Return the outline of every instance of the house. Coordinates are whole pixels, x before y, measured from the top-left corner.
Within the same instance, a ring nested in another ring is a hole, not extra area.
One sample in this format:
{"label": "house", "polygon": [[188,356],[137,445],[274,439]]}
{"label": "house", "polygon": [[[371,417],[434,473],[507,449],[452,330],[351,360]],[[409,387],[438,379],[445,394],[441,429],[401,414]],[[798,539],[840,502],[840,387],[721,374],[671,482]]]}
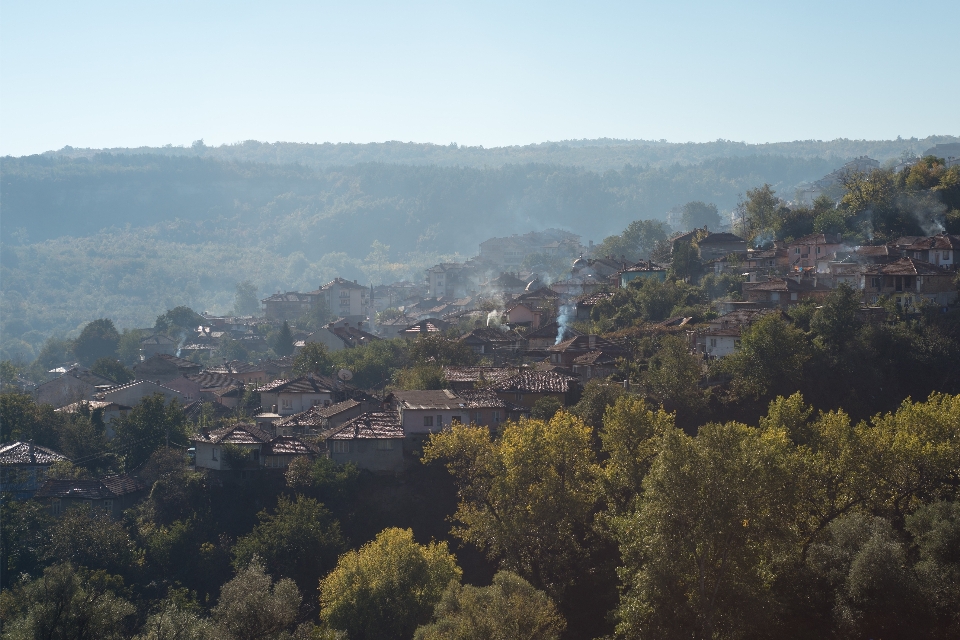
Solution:
{"label": "house", "polygon": [[956,270],[958,262],[957,253],[960,249],[960,236],[943,233],[930,237],[919,239],[904,249],[904,254],[908,257],[927,262],[948,270]]}
{"label": "house", "polygon": [[181,392],[181,403],[188,404],[195,401],[201,399],[202,391],[200,384],[194,379],[181,376],[167,381],[162,385],[172,389]]}
{"label": "house", "polygon": [[903,249],[894,245],[882,245],[872,246],[868,245],[855,247],[851,257],[857,261],[864,264],[876,264],[892,262],[897,260],[903,256]]}
{"label": "house", "polygon": [[527,352],[538,354],[545,349],[558,343],[558,337],[568,339],[583,335],[568,325],[561,328],[557,321],[553,321],[530,333],[525,336],[527,344]]}
{"label": "house", "polygon": [[319,288],[319,290],[310,294],[325,304],[330,313],[343,318],[366,318],[368,314],[369,298],[369,289],[365,286],[358,284],[356,280],[351,281],[338,277]]}
{"label": "house", "polygon": [[909,311],[915,311],[921,304],[928,303],[944,306],[955,303],[958,296],[957,288],[954,282],[955,272],[914,258],[906,257],[895,262],[870,266],[862,271],[859,288],[863,291],[863,302],[868,305],[875,305],[881,297],[889,297],[900,307]]}
{"label": "house", "polygon": [[[593,308],[602,302],[612,300],[615,294],[612,292],[598,292],[578,297],[575,303],[577,321],[585,321],[590,320]],[[528,335],[528,340],[531,338]]]}
{"label": "house", "polygon": [[744,271],[762,271],[766,272],[777,271],[786,271],[789,267],[789,250],[785,247],[776,247],[768,249],[748,250],[741,262],[739,266]]}
{"label": "house", "polygon": [[92,400],[98,392],[116,386],[116,382],[79,367],[73,367],[57,378],[38,385],[34,390],[32,394],[37,404],[48,404],[56,408],[62,407],[83,400]]}
{"label": "house", "polygon": [[453,424],[475,424],[479,426],[495,427],[508,418],[508,405],[492,391],[488,389],[454,392],[449,389],[441,390],[397,391],[387,396],[385,403],[390,405],[398,414],[405,436],[420,439],[431,433],[437,432]]}
{"label": "house", "polygon": [[476,268],[465,264],[457,263],[441,263],[426,270],[427,293],[428,297],[464,298],[478,291],[478,281],[479,277]]}
{"label": "house", "polygon": [[329,323],[317,331],[308,335],[304,340],[304,344],[312,342],[324,344],[328,352],[332,353],[345,349],[363,345],[381,339],[381,338],[343,321]]}
{"label": "house", "polygon": [[163,334],[157,334],[140,340],[140,356],[141,360],[146,359],[158,354],[176,355],[178,343],[179,342]]}
{"label": "house", "polygon": [[98,415],[104,424],[107,438],[112,439],[115,435],[112,423],[120,420],[132,410],[132,406],[121,405],[114,402],[94,400],[83,400],[54,410],[61,413],[72,414],[83,412],[90,412],[91,417]]}
{"label": "house", "polygon": [[477,354],[485,355],[494,354],[503,354],[514,355],[524,351],[524,337],[512,329],[503,329],[495,327],[478,327],[457,339],[467,345]]}
{"label": "house", "polygon": [[445,381],[453,391],[457,393],[470,391],[494,385],[520,372],[518,367],[465,367],[445,366],[442,368]]}
{"label": "house", "polygon": [[[219,374],[253,387],[264,384],[279,376],[281,372],[279,368],[273,368],[268,372],[269,361],[262,362],[254,364],[237,360],[233,360],[219,365],[208,367],[207,372]],[[271,376],[274,372],[277,376]],[[292,369],[292,358],[291,363],[290,369]]]}
{"label": "house", "polygon": [[133,369],[136,379],[145,380],[151,380],[162,383],[181,377],[198,374],[202,369],[201,365],[174,355],[163,353],[158,353],[134,365]]}
{"label": "house", "polygon": [[615,355],[603,350],[595,350],[576,357],[573,361],[572,366],[572,371],[582,380],[587,381],[594,378],[605,378],[614,374],[617,370],[618,359],[623,356]]}
{"label": "house", "polygon": [[551,364],[557,365],[568,368],[572,368],[575,358],[592,352],[601,351],[615,359],[628,355],[626,351],[619,345],[596,335],[578,335],[546,348]]}
{"label": "house", "polygon": [[719,358],[732,354],[739,346],[743,331],[761,318],[771,313],[782,313],[781,309],[761,309],[741,309],[730,312],[707,322],[706,328],[698,330],[692,334],[693,347],[697,353],[709,358]]}
{"label": "house", "polygon": [[700,237],[697,241],[700,259],[705,262],[732,254],[745,254],[747,251],[747,244],[746,240],[732,233],[725,232],[715,233],[707,232],[706,236]]}
{"label": "house", "polygon": [[276,406],[278,414],[285,416],[303,412],[312,407],[327,404],[332,404],[334,400],[334,387],[320,380],[317,376],[309,375],[289,380],[278,380],[267,384],[259,389],[261,397],[261,406],[266,407]]}
{"label": "house", "polygon": [[529,327],[534,329],[539,328],[545,311],[548,318],[554,317],[554,309],[542,309],[531,303],[515,303],[506,310],[505,314],[507,322],[511,325]]}
{"label": "house", "polygon": [[30,498],[43,485],[48,470],[51,465],[57,462],[67,461],[66,457],[51,449],[28,442],[22,442],[18,441],[0,446],[0,493],[11,494],[17,499],[21,500]]}
{"label": "house", "polygon": [[778,306],[785,307],[797,304],[806,300],[821,301],[830,293],[831,289],[815,278],[803,278],[798,280],[791,278],[772,278],[763,282],[743,283],[743,295],[746,301],[756,303],[763,306]]}
{"label": "house", "polygon": [[308,294],[296,292],[290,292],[282,293],[278,292],[261,301],[264,317],[269,321],[277,322],[288,321],[293,321],[305,315],[309,314],[313,307],[316,298]]}
{"label": "house", "polygon": [[492,387],[495,392],[502,400],[527,407],[532,408],[538,399],[548,397],[555,398],[565,406],[575,404],[579,395],[579,381],[574,377],[551,371],[524,371]]}
{"label": "house", "polygon": [[129,383],[111,388],[96,395],[94,399],[132,407],[138,404],[142,399],[160,393],[164,398],[164,403],[169,404],[173,399],[185,405],[182,392],[149,380],[136,380]]}
{"label": "house", "polygon": [[402,315],[395,318],[379,321],[377,325],[377,331],[382,339],[391,339],[400,337],[401,332],[416,323],[416,318],[406,315]]}
{"label": "house", "polygon": [[274,438],[263,446],[262,450],[263,468],[268,469],[286,470],[294,459],[302,457],[312,460],[319,456],[321,452],[318,446],[293,435],[282,435]]}
{"label": "house", "polygon": [[359,468],[374,472],[402,472],[406,465],[404,454],[404,431],[397,413],[392,411],[382,411],[365,413],[353,418],[325,437],[325,443],[329,457],[338,464],[350,463]]}
{"label": "house", "polygon": [[277,435],[289,436],[310,433],[319,433],[339,426],[362,413],[364,409],[362,403],[349,398],[349,400],[328,405],[317,405],[303,412],[282,418],[271,425]]}
{"label": "house", "polygon": [[190,376],[189,380],[196,384],[199,390],[199,397],[202,401],[216,403],[231,409],[236,408],[239,404],[239,397],[245,390],[244,383],[230,375],[206,370],[204,373]]}
{"label": "house", "polygon": [[790,268],[797,270],[815,267],[818,258],[836,253],[844,249],[840,234],[833,234],[815,233],[800,238],[787,244],[787,250]]}
{"label": "house", "polygon": [[629,283],[637,279],[653,279],[663,283],[666,278],[666,270],[665,268],[650,261],[641,261],[633,265],[618,271],[619,283],[620,288],[626,288]]}
{"label": "house", "polygon": [[92,510],[102,510],[115,519],[119,519],[125,510],[133,506],[145,496],[147,489],[146,485],[136,477],[124,474],[103,477],[99,479],[48,479],[37,492],[34,497],[46,504],[51,515],[56,517],[61,515],[71,508],[86,506]]}
{"label": "house", "polygon": [[272,435],[250,424],[233,424],[212,431],[203,426],[190,440],[195,448],[195,467],[218,471],[230,470],[229,455],[225,456],[224,445],[231,445],[236,446],[245,453],[245,468],[260,468],[263,446],[273,439]]}

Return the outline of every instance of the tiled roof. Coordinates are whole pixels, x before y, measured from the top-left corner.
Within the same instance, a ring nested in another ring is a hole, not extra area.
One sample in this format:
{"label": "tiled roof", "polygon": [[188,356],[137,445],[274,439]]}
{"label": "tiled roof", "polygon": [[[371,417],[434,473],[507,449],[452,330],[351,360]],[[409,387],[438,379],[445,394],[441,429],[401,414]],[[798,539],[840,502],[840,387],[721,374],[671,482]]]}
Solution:
{"label": "tiled roof", "polygon": [[238,444],[262,444],[270,441],[273,436],[253,425],[247,424],[235,424],[211,431],[206,434],[202,432],[196,434],[190,439],[193,441],[210,443],[215,444],[223,443]]}
{"label": "tiled roof", "polygon": [[565,352],[569,351],[574,352],[580,351],[585,352],[593,351],[599,349],[605,350],[609,352],[623,352],[622,347],[604,338],[597,336],[592,336],[580,335],[568,339],[558,344],[548,347],[546,351],[555,352]]}
{"label": "tiled roof", "polygon": [[494,327],[478,327],[458,339],[463,342],[469,338],[479,339],[488,342],[499,343],[511,343],[523,338],[514,331],[510,330],[505,331]]}
{"label": "tiled roof", "polygon": [[861,256],[887,256],[899,254],[899,251],[894,247],[887,245],[881,245],[877,246],[860,246],[855,248],[854,253]]}
{"label": "tiled roof", "polygon": [[613,298],[615,294],[614,292],[597,292],[580,296],[576,301],[577,306],[592,306]]}
{"label": "tiled roof", "polygon": [[140,342],[141,345],[176,345],[178,342],[163,334],[158,334],[142,339]]}
{"label": "tiled roof", "polygon": [[34,496],[38,498],[67,498],[92,500],[113,499],[115,496],[101,480],[52,479],[45,482]]}
{"label": "tiled roof", "polygon": [[515,367],[461,367],[445,366],[443,369],[444,376],[447,381],[451,383],[473,383],[478,381],[482,377],[486,382],[495,383],[506,379],[518,373],[519,369]]}
{"label": "tiled roof", "polygon": [[790,243],[791,245],[814,244],[838,244],[841,242],[841,238],[840,234],[834,234],[814,233],[802,237]]}
{"label": "tiled roof", "polygon": [[862,272],[866,275],[922,275],[938,275],[952,277],[952,273],[933,264],[911,258],[902,258],[894,262],[886,264],[873,265],[867,268]]}
{"label": "tiled roof", "polygon": [[180,395],[181,392],[161,384],[148,380],[135,380],[125,384],[112,387],[96,395],[97,399],[103,399],[108,394],[142,385],[150,385],[166,391],[172,394]]}
{"label": "tiled roof", "polygon": [[264,449],[264,455],[314,455],[319,453],[319,448],[314,444],[307,442],[296,436],[278,436],[269,442]]}
{"label": "tiled roof", "polygon": [[392,394],[398,403],[409,409],[454,409],[459,408],[456,394],[449,390],[416,390],[414,391],[397,391]]}
{"label": "tiled roof", "polygon": [[318,405],[311,408],[306,411],[286,417],[277,423],[277,426],[289,426],[318,427],[323,425],[324,421],[343,412],[354,408],[360,406],[360,403],[352,399],[327,406],[326,407]]}
{"label": "tiled roof", "polygon": [[158,358],[173,364],[179,368],[199,368],[202,366],[197,363],[172,355],[163,353],[158,353],[150,358]]}
{"label": "tiled roof", "polygon": [[525,371],[504,381],[493,388],[497,391],[508,392],[543,392],[566,393],[577,384],[577,379],[572,377],[552,372],[530,371]]}
{"label": "tiled roof", "polygon": [[328,439],[341,440],[364,439],[393,439],[405,437],[397,412],[368,412],[356,417],[345,423],[336,431],[328,437]]}
{"label": "tiled roof", "polygon": [[0,465],[39,464],[51,464],[55,462],[68,460],[65,456],[49,448],[38,445],[32,445],[28,442],[22,442],[18,441],[0,446]]}
{"label": "tiled roof", "polygon": [[699,245],[725,242],[745,242],[745,239],[731,233],[725,232],[720,232],[718,233],[709,233],[706,237],[701,239],[698,243]]}
{"label": "tiled roof", "polygon": [[289,380],[282,379],[271,382],[259,388],[259,392],[286,393],[328,393],[332,391],[332,387],[324,381],[320,380],[313,376],[308,375]]}
{"label": "tiled roof", "polygon": [[400,333],[405,334],[415,334],[434,333],[441,332],[447,328],[448,323],[435,318],[429,318],[417,322],[401,330]]}
{"label": "tiled roof", "polygon": [[949,235],[945,234],[938,235],[919,239],[912,244],[906,247],[906,250],[912,251],[931,250],[960,250],[960,236]]}
{"label": "tiled roof", "polygon": [[106,476],[101,479],[104,485],[116,496],[120,496],[146,489],[145,484],[136,477],[126,474],[118,474],[116,475]]}
{"label": "tiled roof", "polygon": [[183,408],[184,413],[188,420],[195,423],[200,420],[202,413],[203,405],[206,404],[211,408],[212,413],[211,419],[216,420],[228,417],[233,414],[233,410],[218,402],[205,402],[202,400],[198,400],[185,405]]}
{"label": "tiled roof", "polygon": [[497,397],[496,393],[490,390],[478,390],[474,391],[466,391],[457,393],[458,404],[459,408],[470,409],[497,408],[506,408],[506,403]]}
{"label": "tiled roof", "polygon": [[[538,338],[547,338],[555,341],[560,327],[556,321],[552,321],[544,325],[535,331],[528,333],[526,336],[528,340]],[[564,330],[564,336],[575,337],[583,334],[568,326]]]}
{"label": "tiled roof", "polygon": [[297,292],[288,292],[284,293],[278,293],[274,294],[269,297],[262,300],[263,303],[270,302],[295,302],[306,303],[310,302],[310,296]]}
{"label": "tiled roof", "polygon": [[644,272],[656,272],[665,271],[665,268],[651,261],[641,261],[633,265],[625,268],[621,270],[621,273]]}
{"label": "tiled roof", "polygon": [[207,371],[202,373],[186,376],[189,380],[196,382],[200,385],[201,390],[207,390],[242,387],[245,385],[242,382],[223,373],[211,371]]}
{"label": "tiled roof", "polygon": [[600,350],[596,350],[577,357],[573,360],[574,364],[583,365],[610,364],[616,362],[618,356]]}
{"label": "tiled roof", "polygon": [[95,400],[89,400],[87,401],[79,401],[57,409],[54,411],[64,413],[73,414],[78,412],[82,405],[86,405],[90,410],[103,409],[113,407],[117,410],[130,410],[130,407],[112,402]]}
{"label": "tiled roof", "polygon": [[216,373],[227,374],[240,374],[261,372],[265,370],[263,364],[252,364],[237,360],[235,360],[227,363],[209,368],[208,371]]}

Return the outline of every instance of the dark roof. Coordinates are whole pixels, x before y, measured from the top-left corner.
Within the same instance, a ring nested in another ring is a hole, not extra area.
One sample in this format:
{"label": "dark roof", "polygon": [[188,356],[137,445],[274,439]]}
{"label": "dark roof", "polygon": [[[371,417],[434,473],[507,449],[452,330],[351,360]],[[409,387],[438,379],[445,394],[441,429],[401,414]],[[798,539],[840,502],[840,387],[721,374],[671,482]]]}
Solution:
{"label": "dark roof", "polygon": [[141,364],[145,363],[154,358],[158,358],[166,361],[180,368],[201,368],[200,364],[172,355],[163,353],[159,353],[145,360]]}
{"label": "dark roof", "polygon": [[204,434],[202,431],[192,436],[191,441],[211,443],[214,444],[224,443],[237,444],[262,444],[268,442],[272,439],[271,435],[255,426],[250,424],[235,424],[211,431]]}
{"label": "dark roof", "polygon": [[614,343],[604,338],[597,336],[580,335],[568,339],[558,344],[546,348],[549,352],[588,352],[600,349],[610,352],[623,353],[623,348],[619,345]]}
{"label": "dark roof", "polygon": [[492,287],[496,288],[500,287],[505,288],[525,288],[527,283],[524,281],[509,273],[502,273],[501,275],[493,280],[486,283],[486,287]]}
{"label": "dark roof", "polygon": [[202,373],[186,376],[189,380],[199,383],[201,390],[206,390],[243,387],[244,383],[223,373],[207,371]]}
{"label": "dark roof", "polygon": [[625,268],[620,271],[620,273],[645,272],[660,272],[665,271],[665,268],[651,261],[641,261],[633,265]]}
{"label": "dark roof", "polygon": [[296,436],[278,436],[269,442],[264,449],[264,455],[314,455],[319,453],[319,447]]}
{"label": "dark roof", "polygon": [[544,392],[565,393],[571,390],[577,383],[577,378],[553,372],[533,371],[525,371],[502,382],[494,387],[495,391],[510,392]]}
{"label": "dark roof", "polygon": [[0,465],[51,464],[55,462],[68,460],[65,456],[49,448],[27,442],[18,441],[0,446]]}
{"label": "dark roof", "polygon": [[889,245],[879,245],[877,246],[860,246],[855,248],[854,253],[861,256],[882,256],[899,255],[898,249]]}
{"label": "dark roof", "polygon": [[323,406],[317,405],[305,411],[286,417],[278,422],[276,426],[291,426],[314,427],[322,426],[324,421],[343,412],[354,408],[360,406],[360,403],[352,399],[327,406]]}
{"label": "dark roof", "polygon": [[930,263],[911,258],[902,258],[897,261],[885,264],[872,265],[862,272],[866,275],[930,275],[953,276],[953,273],[939,267]]}
{"label": "dark roof", "polygon": [[466,409],[497,408],[507,408],[507,403],[497,397],[496,393],[491,390],[477,390],[475,391],[466,391],[457,393],[458,407]]}
{"label": "dark roof", "polygon": [[206,404],[212,408],[212,416],[208,416],[215,420],[231,416],[233,414],[233,410],[218,402],[206,402],[202,400],[198,400],[185,405],[183,408],[184,413],[188,420],[195,423],[201,419],[203,405]]}
{"label": "dark roof", "polygon": [[124,474],[105,477],[101,479],[53,479],[46,481],[36,494],[37,498],[63,498],[93,500],[111,499],[139,491],[144,490],[145,486],[138,478]]}
{"label": "dark roof", "polygon": [[343,440],[362,439],[393,439],[405,437],[397,412],[367,412],[350,420],[344,424],[332,434],[327,439]]}
{"label": "dark roof", "polygon": [[584,365],[609,364],[616,362],[618,356],[601,350],[598,350],[589,352],[574,359],[574,364]]}
{"label": "dark roof", "polygon": [[163,334],[156,334],[145,338],[140,341],[140,345],[176,345],[178,342]]}
{"label": "dark roof", "polygon": [[759,283],[745,283],[744,289],[751,291],[795,292],[809,292],[813,291],[828,292],[831,288],[819,282],[815,283],[809,280],[802,280],[799,282],[790,278],[773,278],[768,281]]}
{"label": "dark roof", "polygon": [[419,321],[401,330],[400,334],[414,334],[435,333],[443,331],[450,325],[444,321],[434,318],[428,318]]}
{"label": "dark roof", "polygon": [[311,297],[309,295],[297,292],[287,292],[285,293],[278,293],[274,294],[269,297],[262,300],[263,303],[272,302],[294,302],[307,303],[311,301]]}
{"label": "dark roof", "polygon": [[512,343],[523,338],[519,334],[512,330],[503,330],[493,327],[477,327],[458,339],[461,341],[467,341],[470,339],[494,343]]}
{"label": "dark roof", "polygon": [[220,365],[208,368],[208,371],[221,374],[236,374],[253,373],[265,371],[265,367],[262,363],[256,365],[238,360],[234,360]]}
{"label": "dark roof", "polygon": [[[548,338],[555,341],[559,331],[559,325],[556,321],[552,321],[544,325],[535,331],[529,333],[525,336],[528,340],[536,338]],[[583,334],[568,326],[564,330],[564,335],[570,337],[575,337]]]}
{"label": "dark roof", "polygon": [[116,410],[131,410],[132,407],[118,404],[113,402],[94,400],[82,400],[57,409],[54,411],[71,414],[76,413],[80,410],[82,405],[86,405],[90,410],[105,409],[112,407]]}
{"label": "dark roof", "polygon": [[911,251],[930,250],[960,250],[960,236],[943,234],[919,239],[910,245],[905,249]]}
{"label": "dark roof", "polygon": [[710,233],[704,238],[698,241],[699,245],[723,242],[745,242],[745,239],[731,233],[723,232],[718,233]]}
{"label": "dark roof", "polygon": [[576,306],[590,306],[598,304],[601,302],[612,299],[616,293],[612,292],[597,292],[595,293],[587,294],[579,297],[576,301]]}
{"label": "dark roof", "polygon": [[282,379],[271,382],[259,388],[259,392],[286,393],[328,393],[332,391],[331,387],[323,381],[313,376],[308,375],[289,380]]}

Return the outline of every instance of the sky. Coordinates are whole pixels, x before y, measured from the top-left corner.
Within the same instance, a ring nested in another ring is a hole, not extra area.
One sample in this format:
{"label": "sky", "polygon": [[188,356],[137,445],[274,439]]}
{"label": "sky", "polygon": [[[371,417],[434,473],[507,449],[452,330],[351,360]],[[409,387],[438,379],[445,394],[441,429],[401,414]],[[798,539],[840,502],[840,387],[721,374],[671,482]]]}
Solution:
{"label": "sky", "polygon": [[45,2],[0,0],[0,155],[24,155],[62,148],[185,145],[202,138],[210,146],[246,140],[304,142],[371,142],[391,140],[499,146],[583,138],[664,139],[673,142],[727,140],[767,142],[807,139],[880,139],[960,133],[960,89],[953,58],[960,7],[958,0],[790,2],[775,1],[582,3],[327,2]]}

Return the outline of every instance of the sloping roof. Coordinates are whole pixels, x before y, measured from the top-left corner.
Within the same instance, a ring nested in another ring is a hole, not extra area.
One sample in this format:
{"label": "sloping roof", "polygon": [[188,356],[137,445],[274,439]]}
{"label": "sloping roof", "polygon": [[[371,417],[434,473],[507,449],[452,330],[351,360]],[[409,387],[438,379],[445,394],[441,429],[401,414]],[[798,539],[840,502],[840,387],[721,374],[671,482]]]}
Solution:
{"label": "sloping roof", "polygon": [[620,270],[620,273],[647,272],[662,272],[667,270],[665,268],[651,261],[641,261],[633,265]]}
{"label": "sloping roof", "polygon": [[156,334],[145,338],[140,341],[140,345],[176,345],[178,342],[163,334]]}
{"label": "sloping roof", "polygon": [[479,340],[494,343],[512,343],[523,338],[519,334],[512,330],[503,330],[493,327],[479,327],[472,330],[468,333],[460,337],[458,341],[468,341],[468,339]]}
{"label": "sloping roof", "polygon": [[731,233],[725,232],[721,232],[717,233],[710,233],[704,238],[698,241],[698,245],[727,242],[745,242],[745,239]]}
{"label": "sloping roof", "polygon": [[[559,331],[559,325],[556,321],[552,321],[531,332],[526,335],[527,339],[547,338],[555,341]],[[564,328],[564,336],[573,337],[585,335],[568,326]]]}
{"label": "sloping roof", "polygon": [[611,364],[616,362],[618,356],[599,350],[595,350],[582,355],[574,359],[573,363],[580,365],[588,365]]}
{"label": "sloping roof", "polygon": [[262,364],[253,364],[243,361],[235,360],[226,363],[208,368],[209,372],[224,374],[236,374],[255,373],[265,371],[265,366]]}
{"label": "sloping roof", "polygon": [[106,487],[116,496],[121,496],[146,489],[146,485],[136,477],[126,474],[116,474],[118,475],[105,476],[101,480]]}
{"label": "sloping roof", "polygon": [[546,351],[555,352],[578,351],[587,352],[599,349],[611,352],[623,353],[623,347],[606,339],[598,336],[579,335],[568,339],[558,344],[548,347]]}
{"label": "sloping roof", "polygon": [[223,373],[207,371],[202,373],[186,376],[189,380],[199,383],[201,390],[209,390],[227,388],[234,388],[243,387],[244,383]]}
{"label": "sloping roof", "polygon": [[790,243],[790,245],[807,244],[839,244],[841,241],[841,234],[834,234],[814,233],[802,237]]}
{"label": "sloping roof", "polygon": [[465,391],[457,394],[459,407],[465,409],[505,408],[507,408],[507,403],[497,397],[496,393],[491,390],[477,390],[475,391]]}
{"label": "sloping roof", "polygon": [[296,436],[278,436],[269,442],[264,449],[264,455],[315,455],[319,453],[319,447]]}
{"label": "sloping roof", "polygon": [[525,288],[527,283],[510,273],[502,273],[501,275],[485,284],[486,287],[501,288]]}
{"label": "sloping roof", "polygon": [[433,333],[438,333],[444,331],[449,325],[445,321],[434,318],[426,318],[415,323],[399,331],[400,334],[413,335]]}
{"label": "sloping roof", "polygon": [[38,498],[67,498],[93,500],[112,499],[116,497],[101,480],[55,479],[46,481],[34,496]]}
{"label": "sloping roof", "polygon": [[173,355],[162,353],[158,353],[143,361],[142,364],[154,358],[158,358],[173,364],[179,368],[201,368],[200,364]]}
{"label": "sloping roof", "polygon": [[451,383],[474,383],[483,378],[486,382],[493,383],[499,382],[517,374],[520,370],[516,367],[464,367],[444,366],[442,369],[446,380]]}
{"label": "sloping roof", "polygon": [[897,261],[885,264],[872,265],[862,272],[866,275],[911,275],[915,276],[919,275],[924,276],[928,275],[952,277],[953,273],[930,263],[911,258],[902,258]]}
{"label": "sloping roof", "polygon": [[396,401],[405,408],[410,409],[454,409],[458,408],[458,396],[450,390],[416,390],[412,391],[397,391],[392,394]]}
{"label": "sloping roof", "polygon": [[322,291],[328,290],[338,285],[340,288],[355,289],[367,289],[367,287],[340,277],[338,277],[319,288]]}
{"label": "sloping roof", "polygon": [[909,251],[934,250],[956,250],[960,251],[960,236],[943,234],[919,239],[905,248]]}
{"label": "sloping roof", "polygon": [[201,417],[204,404],[208,405],[212,411],[212,416],[209,417],[215,420],[228,417],[233,414],[233,410],[218,402],[205,402],[202,400],[198,400],[185,405],[183,408],[184,413],[188,420],[195,423],[199,421]]}
{"label": "sloping roof", "polygon": [[397,412],[367,412],[350,420],[344,424],[332,434],[327,439],[341,440],[364,439],[393,439],[405,437]]}
{"label": "sloping roof", "polygon": [[113,410],[131,410],[131,407],[107,401],[91,400],[86,401],[79,401],[54,410],[54,411],[71,414],[76,413],[80,410],[82,405],[86,405],[91,410],[113,408]]}
{"label": "sloping roof", "polygon": [[262,300],[263,303],[272,302],[289,302],[308,303],[312,300],[309,295],[297,292],[288,292],[284,293],[276,293]]}
{"label": "sloping roof", "polygon": [[259,388],[259,392],[286,393],[330,393],[333,388],[323,381],[313,376],[308,375],[289,380],[282,379],[271,382]]}
{"label": "sloping roof", "polygon": [[899,255],[899,251],[896,247],[892,247],[889,245],[883,245],[871,246],[860,246],[855,248],[854,252],[856,255],[868,257],[884,257],[894,255]]}
{"label": "sloping roof", "polygon": [[201,431],[192,437],[190,441],[202,442],[214,444],[226,443],[233,444],[262,444],[270,441],[272,436],[254,425],[248,424],[235,424],[211,431],[205,434]]}
{"label": "sloping roof", "polygon": [[360,403],[352,399],[327,406],[323,406],[317,405],[305,411],[284,418],[277,423],[277,426],[316,427],[322,426],[324,421],[341,413],[360,406]]}
{"label": "sloping roof", "polygon": [[576,378],[552,372],[534,371],[524,371],[494,386],[495,391],[510,392],[542,392],[565,393],[571,390],[578,382]]}
{"label": "sloping roof", "polygon": [[576,306],[592,306],[613,298],[615,294],[614,292],[597,292],[580,296],[576,301]]}
{"label": "sloping roof", "polygon": [[55,462],[68,460],[65,456],[51,449],[38,445],[32,445],[28,442],[18,441],[0,446],[0,465],[51,464]]}

